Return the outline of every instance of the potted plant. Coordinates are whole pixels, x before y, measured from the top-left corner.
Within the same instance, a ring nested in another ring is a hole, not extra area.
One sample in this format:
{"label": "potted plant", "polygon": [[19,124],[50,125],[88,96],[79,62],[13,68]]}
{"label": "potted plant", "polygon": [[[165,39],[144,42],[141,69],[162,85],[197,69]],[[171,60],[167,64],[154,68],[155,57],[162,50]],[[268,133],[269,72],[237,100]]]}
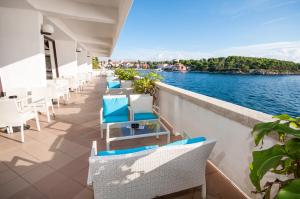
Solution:
{"label": "potted plant", "polygon": [[[275,194],[277,199],[300,198],[300,117],[291,117],[286,114],[274,116],[277,120],[273,122],[261,123],[255,125],[252,132],[256,146],[263,143],[264,137],[270,134],[274,134],[278,136],[279,143],[267,149],[259,150],[253,152],[253,160],[250,166],[250,178],[252,183],[256,189],[255,193],[263,194],[263,198],[271,198],[271,193]],[[266,182],[262,188],[261,181],[267,173],[274,173],[274,180]]]}
{"label": "potted plant", "polygon": [[131,88],[132,86],[132,81],[134,80],[135,76],[138,76],[139,74],[136,70],[132,69],[117,69],[116,68],[115,73],[119,78],[121,81],[121,87],[124,88]]}
{"label": "potted plant", "polygon": [[143,94],[147,94],[153,96],[153,102],[155,103],[157,98],[156,95],[157,92],[155,84],[157,81],[161,81],[162,80],[162,76],[156,73],[152,72],[149,73],[140,78],[135,80],[133,83],[133,88],[135,93]]}

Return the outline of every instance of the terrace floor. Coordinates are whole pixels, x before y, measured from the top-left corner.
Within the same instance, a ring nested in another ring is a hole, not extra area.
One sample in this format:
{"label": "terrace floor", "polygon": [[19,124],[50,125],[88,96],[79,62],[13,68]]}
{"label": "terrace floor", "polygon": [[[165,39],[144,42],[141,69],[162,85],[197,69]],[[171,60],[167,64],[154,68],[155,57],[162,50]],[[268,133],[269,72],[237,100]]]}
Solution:
{"label": "terrace floor", "polygon": [[[66,105],[62,104],[59,108],[55,108],[56,116],[51,123],[47,123],[45,115],[40,115],[41,132],[36,131],[36,127],[34,122],[29,122],[31,129],[25,131],[25,143],[20,143],[20,133],[9,134],[0,133],[0,199],[9,198],[56,198],[54,199],[82,198],[86,199],[93,198],[93,193],[91,188],[86,186],[86,181],[88,170],[88,159],[92,141],[97,139],[99,151],[105,149],[105,141],[100,139],[99,125],[98,123],[101,104],[101,94],[104,94],[105,86],[104,81],[99,78],[95,78],[94,80],[87,84],[81,93],[71,93],[71,99]],[[221,174],[210,165],[207,165],[207,199],[222,198],[234,199],[245,198],[234,187],[231,183],[226,180]],[[166,143],[166,138],[162,137],[159,139],[153,138],[145,138],[116,142],[111,145],[112,149],[126,148],[152,144],[158,144],[162,145]],[[162,198],[186,199],[197,198],[201,198],[199,189],[193,189],[161,197]],[[180,139],[180,137],[172,136],[170,141]]]}

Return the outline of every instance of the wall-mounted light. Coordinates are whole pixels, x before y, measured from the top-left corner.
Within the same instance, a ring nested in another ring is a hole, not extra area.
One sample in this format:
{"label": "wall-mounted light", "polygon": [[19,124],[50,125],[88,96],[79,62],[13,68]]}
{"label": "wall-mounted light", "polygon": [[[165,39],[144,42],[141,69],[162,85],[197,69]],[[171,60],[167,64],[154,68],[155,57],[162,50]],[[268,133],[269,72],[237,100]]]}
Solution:
{"label": "wall-mounted light", "polygon": [[46,35],[50,35],[54,33],[54,27],[52,25],[48,24],[43,24],[41,28],[41,34]]}
{"label": "wall-mounted light", "polygon": [[78,47],[76,48],[76,52],[81,52],[82,50],[82,48]]}

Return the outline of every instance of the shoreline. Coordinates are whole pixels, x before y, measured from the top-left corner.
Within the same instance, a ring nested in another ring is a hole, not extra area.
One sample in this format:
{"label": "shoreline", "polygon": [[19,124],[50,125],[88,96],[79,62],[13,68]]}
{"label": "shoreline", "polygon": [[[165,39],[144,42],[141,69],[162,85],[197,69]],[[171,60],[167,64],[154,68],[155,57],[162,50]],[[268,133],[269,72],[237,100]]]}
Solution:
{"label": "shoreline", "polygon": [[225,72],[217,71],[213,72],[207,71],[200,71],[192,70],[190,71],[183,71],[185,72],[177,71],[162,71],[165,72],[171,72],[188,73],[186,72],[195,73],[201,73],[212,74],[216,74],[233,75],[244,75],[261,76],[300,76],[300,72],[298,73],[267,73],[269,72],[263,73],[254,73],[234,72]]}

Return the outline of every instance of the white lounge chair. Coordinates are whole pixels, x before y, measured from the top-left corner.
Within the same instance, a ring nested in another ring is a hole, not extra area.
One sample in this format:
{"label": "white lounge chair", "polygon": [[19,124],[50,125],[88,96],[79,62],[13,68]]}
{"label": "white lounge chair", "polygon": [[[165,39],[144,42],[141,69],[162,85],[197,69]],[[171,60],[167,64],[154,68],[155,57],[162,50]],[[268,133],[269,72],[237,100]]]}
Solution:
{"label": "white lounge chair", "polygon": [[148,199],[200,186],[202,186],[202,198],[206,198],[206,185],[205,174],[206,162],[216,142],[214,141],[206,141],[189,144],[166,145],[162,147],[152,146],[141,148],[130,149],[124,150],[110,151],[102,153],[97,151],[97,145],[94,140],[89,163],[89,170],[87,184],[93,186],[94,194],[94,199],[115,199],[119,198],[138,199]]}
{"label": "white lounge chair", "polygon": [[33,107],[25,107],[21,109],[17,106],[16,101],[12,99],[6,99],[4,100],[0,100],[0,108],[1,112],[0,117],[0,127],[7,127],[8,133],[13,133],[11,127],[16,126],[20,126],[21,130],[21,142],[24,142],[24,125],[28,120],[35,119],[38,131],[40,131],[40,128],[38,116],[36,109]]}
{"label": "white lounge chair", "polygon": [[153,97],[149,95],[141,94],[132,94],[134,95],[130,95],[129,98],[130,102],[131,120],[137,121],[142,120],[155,120],[159,119],[159,107],[153,105]]}
{"label": "white lounge chair", "polygon": [[107,96],[103,96],[103,106],[100,111],[100,124],[101,138],[103,138],[103,133],[104,129],[106,129],[108,124],[112,124],[116,123],[125,122],[129,121],[128,117],[129,115],[128,98],[124,95],[105,95]]}

